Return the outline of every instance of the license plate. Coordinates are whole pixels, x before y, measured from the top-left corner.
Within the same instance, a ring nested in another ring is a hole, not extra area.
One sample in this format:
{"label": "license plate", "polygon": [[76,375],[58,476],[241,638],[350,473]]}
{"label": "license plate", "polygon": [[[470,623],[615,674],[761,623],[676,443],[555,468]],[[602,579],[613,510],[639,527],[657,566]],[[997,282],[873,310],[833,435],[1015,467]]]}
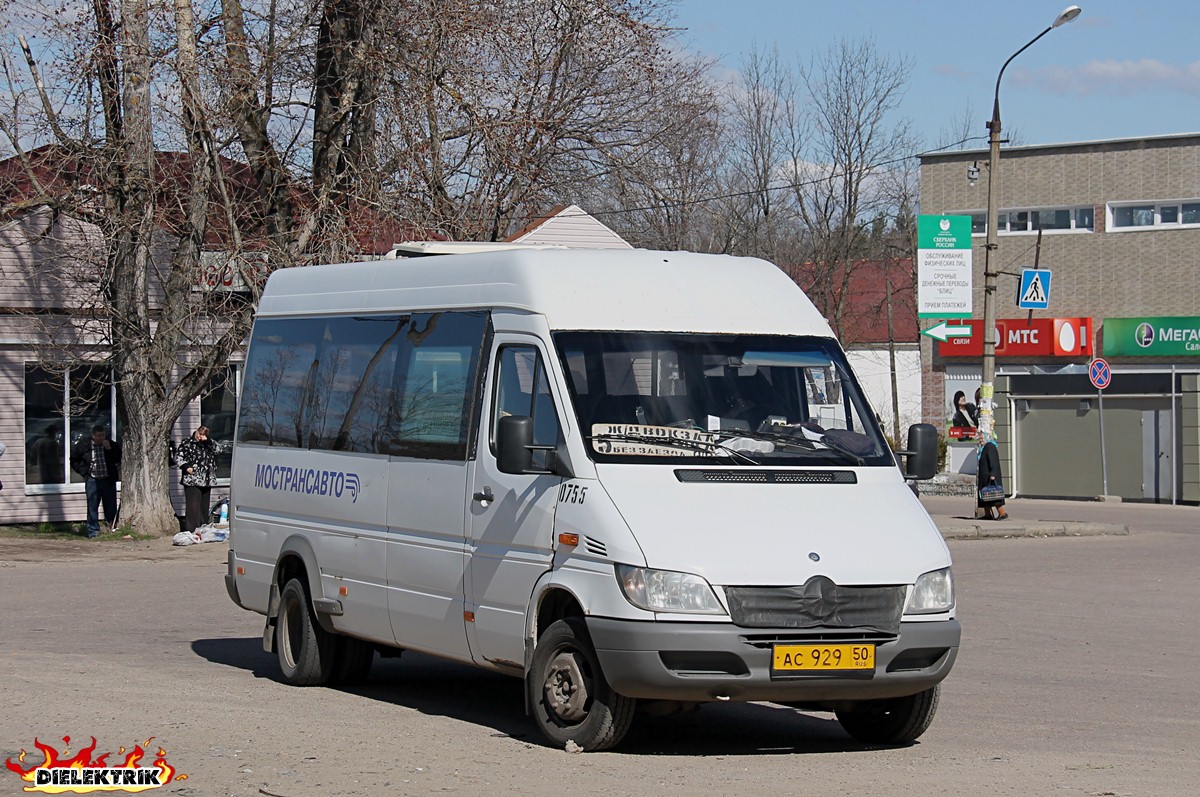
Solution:
{"label": "license plate", "polygon": [[773,669],[777,671],[792,672],[871,671],[875,669],[875,646],[870,644],[815,644],[811,645],[775,645],[773,649]]}

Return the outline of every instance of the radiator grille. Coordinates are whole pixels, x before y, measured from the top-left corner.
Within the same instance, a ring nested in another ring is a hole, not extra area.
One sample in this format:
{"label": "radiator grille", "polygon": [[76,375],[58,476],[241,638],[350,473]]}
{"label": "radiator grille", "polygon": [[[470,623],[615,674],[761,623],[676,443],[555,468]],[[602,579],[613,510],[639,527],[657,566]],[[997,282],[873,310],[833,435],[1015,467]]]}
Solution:
{"label": "radiator grille", "polygon": [[898,634],[906,590],[905,586],[853,587],[840,586],[823,576],[815,576],[802,586],[782,587],[725,587],[731,617],[736,624],[743,627],[804,628],[838,629],[848,628],[892,634]]}

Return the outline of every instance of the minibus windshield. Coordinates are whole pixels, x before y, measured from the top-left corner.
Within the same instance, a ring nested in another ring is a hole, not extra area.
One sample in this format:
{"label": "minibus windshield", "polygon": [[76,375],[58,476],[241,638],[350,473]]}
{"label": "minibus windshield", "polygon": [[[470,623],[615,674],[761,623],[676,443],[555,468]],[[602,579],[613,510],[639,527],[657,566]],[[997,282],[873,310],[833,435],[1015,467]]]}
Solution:
{"label": "minibus windshield", "polygon": [[598,462],[671,463],[706,461],[748,466],[809,465],[890,466],[895,462],[871,411],[838,346],[830,338],[626,332],[558,332],[554,338],[589,455]]}

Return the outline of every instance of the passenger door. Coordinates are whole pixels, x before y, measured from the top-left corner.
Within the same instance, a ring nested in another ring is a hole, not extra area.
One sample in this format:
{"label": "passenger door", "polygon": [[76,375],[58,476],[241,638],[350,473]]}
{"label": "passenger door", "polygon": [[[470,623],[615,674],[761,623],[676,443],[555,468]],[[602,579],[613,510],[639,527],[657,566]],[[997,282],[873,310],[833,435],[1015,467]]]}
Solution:
{"label": "passenger door", "polygon": [[[553,554],[554,515],[561,477],[548,474],[509,474],[498,471],[495,444],[498,419],[508,415],[527,415],[534,419],[534,444],[553,446],[560,440],[559,417],[547,378],[545,353],[531,337],[497,335],[489,377],[477,456],[474,462],[468,523],[467,610],[474,613],[474,622],[467,622],[467,634],[474,661],[511,668],[523,667],[525,617],[535,582],[550,568]],[[545,468],[550,451],[534,451],[534,468]]]}
{"label": "passenger door", "polygon": [[396,362],[396,385],[388,405],[389,490],[386,563],[388,603],[394,637],[398,646],[466,661],[471,660],[463,620],[464,573],[467,553],[463,501],[470,486],[468,460],[469,440],[478,394],[478,370],[487,327],[487,314],[479,312],[415,313]]}

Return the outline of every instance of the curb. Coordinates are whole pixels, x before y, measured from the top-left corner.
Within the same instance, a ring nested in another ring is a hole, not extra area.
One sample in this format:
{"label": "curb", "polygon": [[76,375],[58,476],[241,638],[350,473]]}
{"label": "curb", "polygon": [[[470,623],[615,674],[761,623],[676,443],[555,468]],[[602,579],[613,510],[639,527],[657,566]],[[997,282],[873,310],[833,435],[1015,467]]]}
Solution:
{"label": "curb", "polygon": [[1009,521],[990,521],[985,523],[970,523],[958,522],[951,524],[939,525],[939,529],[945,539],[979,539],[1029,537],[1123,536],[1131,534],[1128,525],[1073,522],[1041,521],[1026,523],[1017,523]]}

